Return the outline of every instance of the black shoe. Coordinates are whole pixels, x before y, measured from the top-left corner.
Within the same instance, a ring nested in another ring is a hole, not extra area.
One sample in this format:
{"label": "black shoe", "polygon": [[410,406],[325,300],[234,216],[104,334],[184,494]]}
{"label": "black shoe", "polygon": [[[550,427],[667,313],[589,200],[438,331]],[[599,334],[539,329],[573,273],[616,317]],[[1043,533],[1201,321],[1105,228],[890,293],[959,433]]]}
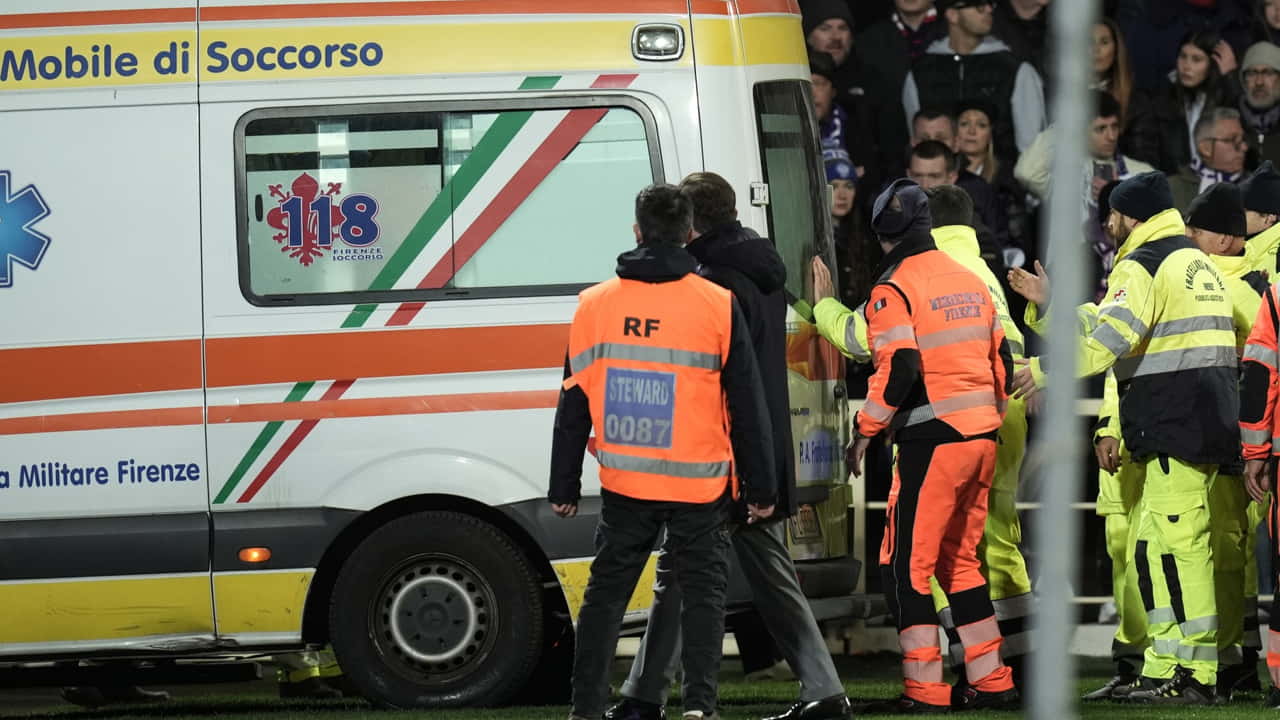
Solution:
{"label": "black shoe", "polygon": [[1165,683],[1163,679],[1140,676],[1133,680],[1131,684],[1118,686],[1113,689],[1110,698],[1115,701],[1127,701],[1129,695],[1135,692],[1155,690]]}
{"label": "black shoe", "polygon": [[874,702],[862,708],[861,712],[868,714],[929,714],[946,713],[950,711],[949,706],[931,704],[918,701],[903,695],[895,699]]}
{"label": "black shoe", "polygon": [[664,706],[624,697],[622,701],[607,710],[604,714],[604,720],[665,720],[666,715]]}
{"label": "black shoe", "polygon": [[339,699],[343,697],[342,692],[329,686],[321,678],[313,676],[297,682],[284,682],[279,684],[279,698],[284,699],[313,699],[324,700]]}
{"label": "black shoe", "polygon": [[1235,684],[1233,688],[1233,692],[1244,693],[1262,693],[1264,689],[1260,680],[1256,661],[1253,663],[1247,663],[1242,666],[1242,672],[1240,677]]}
{"label": "black shoe", "polygon": [[1015,710],[1021,707],[1020,695],[1016,689],[1012,688],[1004,691],[996,692],[982,691],[972,686],[965,685],[958,694],[953,694],[953,703],[952,708],[956,710],[976,710],[980,709],[1001,710]]}
{"label": "black shoe", "polygon": [[1082,699],[1085,701],[1097,701],[1111,699],[1114,697],[1114,692],[1119,688],[1132,686],[1137,681],[1137,677],[1132,675],[1116,675],[1100,688],[1084,695]]}
{"label": "black shoe", "polygon": [[1216,688],[1203,684],[1194,678],[1192,671],[1182,666],[1175,667],[1174,675],[1157,688],[1149,690],[1137,690],[1128,694],[1127,699],[1132,702],[1175,705],[1210,705],[1217,704]]}
{"label": "black shoe", "polygon": [[1220,666],[1218,675],[1217,694],[1221,701],[1230,701],[1238,694],[1261,693],[1262,689],[1258,676],[1256,663],[1247,664]]}
{"label": "black shoe", "polygon": [[1271,687],[1266,700],[1263,705],[1269,709],[1280,710],[1280,688]]}
{"label": "black shoe", "polygon": [[764,718],[764,720],[841,720],[852,717],[852,708],[849,699],[842,694],[815,701],[797,703],[784,713]]}

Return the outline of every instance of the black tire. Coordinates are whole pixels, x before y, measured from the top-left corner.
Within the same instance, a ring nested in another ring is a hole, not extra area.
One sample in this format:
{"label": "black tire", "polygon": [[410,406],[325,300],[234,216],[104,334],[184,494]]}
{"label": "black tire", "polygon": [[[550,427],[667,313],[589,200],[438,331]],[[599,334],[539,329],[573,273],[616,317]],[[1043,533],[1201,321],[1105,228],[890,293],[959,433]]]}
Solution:
{"label": "black tire", "polygon": [[500,530],[471,516],[455,512],[433,511],[416,513],[393,520],[367,537],[344,562],[334,587],[329,616],[331,640],[338,661],[345,674],[366,697],[377,704],[394,708],[436,708],[502,704],[521,688],[530,675],[542,649],[543,615],[540,582],[522,551]]}

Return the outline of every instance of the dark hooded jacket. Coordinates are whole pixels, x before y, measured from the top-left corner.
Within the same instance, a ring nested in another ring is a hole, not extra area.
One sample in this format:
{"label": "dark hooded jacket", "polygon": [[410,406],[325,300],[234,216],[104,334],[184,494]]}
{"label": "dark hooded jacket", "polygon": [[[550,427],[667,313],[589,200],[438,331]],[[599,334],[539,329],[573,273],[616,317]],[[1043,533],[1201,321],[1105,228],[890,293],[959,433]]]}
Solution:
{"label": "dark hooded jacket", "polygon": [[773,452],[778,488],[777,518],[796,512],[796,481],[792,438],[786,354],[786,301],[783,289],[787,275],[786,266],[771,242],[735,221],[714,227],[694,240],[686,248],[700,264],[699,274],[732,292],[743,312],[761,376],[765,401],[773,431]]}

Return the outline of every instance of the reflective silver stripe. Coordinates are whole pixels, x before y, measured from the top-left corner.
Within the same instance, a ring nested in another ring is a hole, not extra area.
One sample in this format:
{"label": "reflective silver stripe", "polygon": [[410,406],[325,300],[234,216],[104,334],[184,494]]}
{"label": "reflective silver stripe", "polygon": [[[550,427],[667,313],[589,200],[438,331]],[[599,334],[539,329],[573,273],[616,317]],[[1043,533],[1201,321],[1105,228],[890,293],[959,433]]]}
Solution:
{"label": "reflective silver stripe", "polygon": [[1099,322],[1097,315],[1085,310],[1077,310],[1077,318],[1081,325],[1083,335],[1091,335],[1096,328]]}
{"label": "reflective silver stripe", "polygon": [[1115,366],[1115,373],[1118,380],[1126,380],[1139,376],[1190,369],[1214,367],[1237,367],[1237,353],[1235,348],[1230,346],[1208,346],[1149,353],[1141,356],[1124,358],[1118,361]]}
{"label": "reflective silver stripe", "polygon": [[1033,594],[1028,592],[1023,594],[1007,598],[992,600],[992,604],[998,621],[1002,621],[1030,616],[1034,611],[1037,603]]}
{"label": "reflective silver stripe", "polygon": [[917,344],[920,350],[934,349],[958,343],[972,341],[990,340],[993,332],[987,328],[979,326],[968,326],[938,331],[921,335],[917,338]]}
{"label": "reflective silver stripe", "polygon": [[1218,629],[1218,620],[1217,616],[1206,616],[1182,622],[1179,626],[1184,636],[1186,636],[1213,631]]}
{"label": "reflective silver stripe", "polygon": [[888,422],[895,412],[871,399],[867,399],[864,403],[862,412],[874,421],[883,423]]}
{"label": "reflective silver stripe", "polygon": [[1198,331],[1207,330],[1215,330],[1234,331],[1234,324],[1231,318],[1217,315],[1203,315],[1184,318],[1157,323],[1151,333],[1151,337],[1164,337]]}
{"label": "reflective silver stripe", "polygon": [[1176,622],[1176,617],[1171,607],[1164,607],[1151,610],[1147,612],[1148,624],[1172,623]]}
{"label": "reflective silver stripe", "polygon": [[699,463],[648,458],[617,454],[597,449],[596,457],[599,464],[604,467],[620,471],[637,472],[693,479],[714,479],[728,476],[730,467],[729,461]]}
{"label": "reflective silver stripe", "polygon": [[1119,358],[1129,353],[1132,348],[1131,344],[1112,326],[1105,324],[1100,324],[1092,334],[1092,338],[1101,344],[1116,357]]}
{"label": "reflective silver stripe", "polygon": [[902,427],[912,426],[923,423],[933,419],[936,417],[932,406],[928,404],[914,408],[904,415],[899,415],[900,422],[894,424],[897,426]]}
{"label": "reflective silver stripe", "polygon": [[907,413],[902,426],[910,426],[929,421],[937,417],[973,408],[988,406],[995,408],[997,404],[994,390],[980,390],[958,395],[915,408]]}
{"label": "reflective silver stripe", "polygon": [[1243,360],[1250,360],[1268,364],[1274,368],[1277,364],[1277,350],[1253,343],[1249,343],[1245,347],[1243,355]]}
{"label": "reflective silver stripe", "polygon": [[1112,318],[1126,325],[1136,333],[1139,337],[1143,337],[1147,335],[1148,329],[1145,323],[1139,319],[1126,307],[1118,305],[1110,305],[1103,309],[1099,314],[1099,318]]}
{"label": "reflective silver stripe", "polygon": [[864,328],[863,337],[859,337],[858,328],[858,320],[865,317],[865,302],[853,312],[857,317],[850,317],[845,327],[845,343],[847,352],[856,360],[863,362],[871,361],[871,353],[865,342],[865,318],[861,321]]}
{"label": "reflective silver stripe", "polygon": [[1270,438],[1270,431],[1265,429],[1260,430],[1256,429],[1240,428],[1242,442],[1247,444],[1258,445],[1266,444]]}
{"label": "reflective silver stripe", "polygon": [[1183,645],[1176,640],[1156,637],[1153,641],[1153,648],[1156,654],[1176,657],[1187,660],[1213,662],[1217,661],[1218,655],[1216,646],[1201,646]]}
{"label": "reflective silver stripe", "polygon": [[662,363],[718,371],[721,367],[721,358],[718,354],[684,350],[655,346],[648,346],[617,343],[598,343],[581,352],[570,360],[571,369],[574,374],[581,372],[597,360],[605,358]]}
{"label": "reflective silver stripe", "polygon": [[873,347],[873,351],[879,351],[881,347],[893,342],[905,340],[914,339],[915,335],[914,330],[910,325],[898,325],[877,334],[872,343]]}

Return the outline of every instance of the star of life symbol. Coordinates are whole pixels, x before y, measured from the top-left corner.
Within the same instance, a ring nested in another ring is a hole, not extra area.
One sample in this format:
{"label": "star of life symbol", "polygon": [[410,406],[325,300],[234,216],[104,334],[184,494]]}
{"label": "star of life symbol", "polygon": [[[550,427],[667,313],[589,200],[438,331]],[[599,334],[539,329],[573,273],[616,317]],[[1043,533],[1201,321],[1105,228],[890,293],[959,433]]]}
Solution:
{"label": "star of life symbol", "polygon": [[33,228],[36,223],[50,214],[49,208],[39,192],[33,185],[28,185],[14,195],[11,191],[11,173],[7,170],[0,170],[0,288],[12,287],[13,278],[13,266],[15,262],[33,270],[37,269],[51,241],[49,237]]}

